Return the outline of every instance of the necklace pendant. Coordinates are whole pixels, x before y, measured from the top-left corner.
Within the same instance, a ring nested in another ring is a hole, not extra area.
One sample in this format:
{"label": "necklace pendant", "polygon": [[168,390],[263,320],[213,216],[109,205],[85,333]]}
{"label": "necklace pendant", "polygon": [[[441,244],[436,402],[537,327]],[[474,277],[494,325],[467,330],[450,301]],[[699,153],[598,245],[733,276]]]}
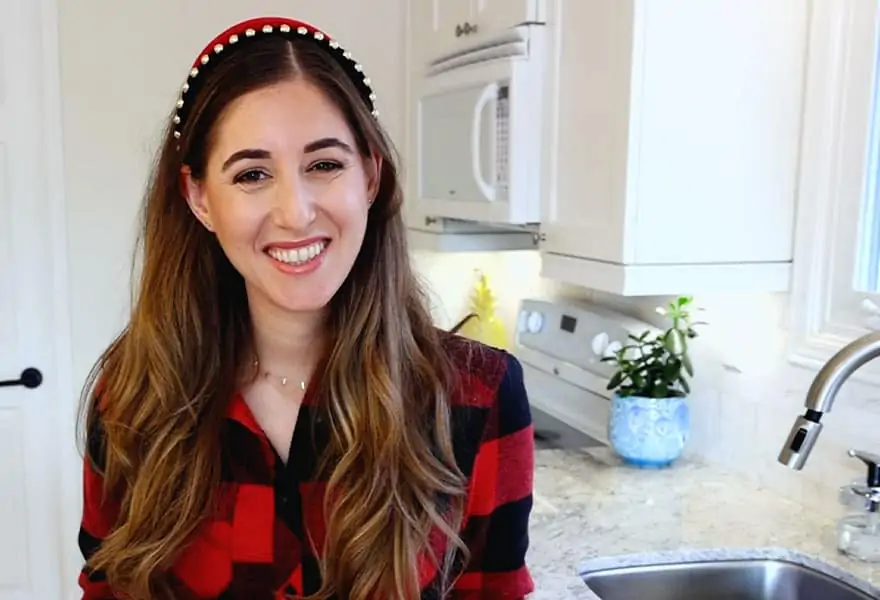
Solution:
{"label": "necklace pendant", "polygon": [[[277,378],[281,386],[286,386],[289,380],[289,378],[285,376],[278,376],[274,375],[267,371],[262,371],[262,376],[267,379]],[[305,392],[307,387],[305,382],[307,381],[303,380],[299,382],[299,386],[302,391]],[[260,367],[260,363],[258,359],[254,359],[253,364],[254,368],[259,370]]]}

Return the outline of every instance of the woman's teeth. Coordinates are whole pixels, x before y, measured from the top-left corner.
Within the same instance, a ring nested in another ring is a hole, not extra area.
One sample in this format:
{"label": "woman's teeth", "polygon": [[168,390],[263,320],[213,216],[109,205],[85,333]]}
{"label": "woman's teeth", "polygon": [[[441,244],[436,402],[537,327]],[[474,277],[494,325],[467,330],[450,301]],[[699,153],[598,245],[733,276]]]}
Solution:
{"label": "woman's teeth", "polygon": [[305,263],[320,255],[325,249],[328,244],[324,241],[320,241],[306,246],[294,249],[288,249],[270,248],[267,253],[274,259],[278,261],[293,265],[297,265]]}

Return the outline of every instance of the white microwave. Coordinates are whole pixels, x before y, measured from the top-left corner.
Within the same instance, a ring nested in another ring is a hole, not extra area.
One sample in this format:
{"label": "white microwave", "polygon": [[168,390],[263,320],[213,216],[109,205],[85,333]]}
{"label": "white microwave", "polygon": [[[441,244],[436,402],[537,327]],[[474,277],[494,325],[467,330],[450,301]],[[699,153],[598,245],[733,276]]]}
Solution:
{"label": "white microwave", "polygon": [[481,46],[431,63],[417,88],[413,127],[415,192],[425,214],[435,217],[456,219],[499,225],[527,225],[540,223],[544,78],[546,56],[543,25],[529,25],[511,29],[505,35]]}

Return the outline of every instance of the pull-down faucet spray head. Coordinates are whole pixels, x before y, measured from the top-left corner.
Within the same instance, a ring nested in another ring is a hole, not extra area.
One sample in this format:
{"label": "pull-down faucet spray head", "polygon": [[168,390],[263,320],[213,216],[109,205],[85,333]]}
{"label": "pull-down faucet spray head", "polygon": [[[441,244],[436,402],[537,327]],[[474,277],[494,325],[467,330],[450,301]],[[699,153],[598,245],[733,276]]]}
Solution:
{"label": "pull-down faucet spray head", "polygon": [[804,403],[806,410],[803,415],[798,416],[778,457],[779,462],[796,470],[802,469],[808,458],[822,429],[821,419],[824,413],[830,412],[838,392],[845,381],[856,371],[868,362],[880,356],[880,332],[873,332],[857,339],[842,348],[822,367],[811,384]]}

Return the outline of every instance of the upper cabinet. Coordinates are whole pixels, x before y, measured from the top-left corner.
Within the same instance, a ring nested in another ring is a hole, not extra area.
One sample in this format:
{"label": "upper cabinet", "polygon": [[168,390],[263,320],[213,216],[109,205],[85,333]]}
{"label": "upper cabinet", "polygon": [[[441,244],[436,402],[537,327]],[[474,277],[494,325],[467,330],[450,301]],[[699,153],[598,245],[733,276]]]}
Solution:
{"label": "upper cabinet", "polygon": [[789,288],[809,3],[798,0],[683,0],[662,3],[653,0],[563,0],[552,4],[550,35],[554,37],[545,131],[547,179],[541,223],[544,276],[627,295],[725,291],[781,291]]}
{"label": "upper cabinet", "polygon": [[430,59],[445,56],[474,45],[479,45],[483,40],[490,39],[511,27],[525,23],[543,22],[543,0],[409,0],[415,17],[411,23],[418,33],[419,46]]}

